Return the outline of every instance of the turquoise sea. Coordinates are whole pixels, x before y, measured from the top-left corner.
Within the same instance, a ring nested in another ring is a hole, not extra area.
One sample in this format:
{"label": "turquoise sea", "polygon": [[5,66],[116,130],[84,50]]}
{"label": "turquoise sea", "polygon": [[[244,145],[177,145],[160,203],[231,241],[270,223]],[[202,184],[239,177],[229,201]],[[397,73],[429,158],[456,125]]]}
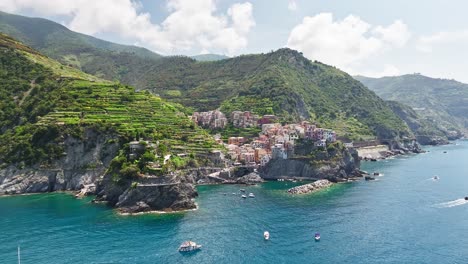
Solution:
{"label": "turquoise sea", "polygon": [[[377,171],[385,174],[376,181],[340,184],[320,193],[298,197],[290,197],[285,191],[294,183],[282,182],[272,182],[252,187],[246,187],[247,192],[254,192],[257,198],[241,199],[239,193],[240,185],[199,186],[199,210],[184,213],[160,215],[120,216],[107,207],[89,203],[90,199],[78,200],[67,194],[56,193],[0,198],[0,263],[16,263],[17,244],[21,244],[22,264],[77,263],[468,263],[468,205],[461,198],[468,195],[468,141],[459,141],[452,145],[428,148],[429,153],[364,164],[363,169],[370,172]],[[198,253],[182,255],[176,249],[186,239],[191,239],[204,246]],[[266,229],[271,233],[271,241],[264,241],[263,233]],[[322,238],[320,242],[314,242],[313,234],[320,231]],[[437,174],[441,179],[435,182],[429,178]]]}

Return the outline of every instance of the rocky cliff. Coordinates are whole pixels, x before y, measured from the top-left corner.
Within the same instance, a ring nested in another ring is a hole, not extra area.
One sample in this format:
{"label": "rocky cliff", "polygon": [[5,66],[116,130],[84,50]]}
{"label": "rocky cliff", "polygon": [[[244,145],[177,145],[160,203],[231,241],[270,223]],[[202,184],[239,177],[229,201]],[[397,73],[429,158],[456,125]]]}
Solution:
{"label": "rocky cliff", "polygon": [[358,155],[356,151],[352,149],[347,149],[342,147],[338,149],[316,150],[310,151],[308,156],[300,155],[295,154],[295,157],[287,159],[273,159],[264,167],[260,171],[262,178],[272,180],[282,178],[292,178],[312,180],[313,179],[328,179],[334,182],[346,180],[348,178],[359,176],[359,169],[360,163]]}
{"label": "rocky cliff", "polygon": [[0,170],[0,194],[16,194],[61,191],[71,191],[80,190],[84,185],[93,184],[104,174],[110,162],[115,156],[119,148],[117,141],[108,140],[115,138],[115,135],[99,133],[93,129],[86,129],[84,132],[84,138],[82,139],[71,136],[64,136],[63,141],[64,152],[62,158],[58,159],[47,165],[40,165],[38,164],[26,167],[21,164],[10,165],[5,168]]}
{"label": "rocky cliff", "polygon": [[119,212],[126,214],[130,214],[155,211],[177,211],[197,208],[194,199],[197,195],[192,176],[175,175],[169,176],[143,176],[137,179],[120,183],[114,181],[111,174],[107,174],[98,185],[96,202],[105,202],[114,207],[118,208]]}
{"label": "rocky cliff", "polygon": [[159,210],[179,210],[192,209],[196,207],[193,198],[197,196],[195,185],[195,180],[205,174],[203,170],[197,170],[181,172],[167,176],[143,176],[133,179],[117,182],[108,169],[112,160],[116,157],[122,147],[116,135],[97,131],[93,129],[85,129],[83,138],[78,138],[71,136],[63,136],[64,153],[62,158],[46,166],[35,165],[22,168],[20,164],[12,165],[0,170],[0,194],[13,194],[36,193],[59,191],[80,191],[79,196],[98,194],[96,201],[105,202],[109,205],[116,208],[123,213],[134,213]]}

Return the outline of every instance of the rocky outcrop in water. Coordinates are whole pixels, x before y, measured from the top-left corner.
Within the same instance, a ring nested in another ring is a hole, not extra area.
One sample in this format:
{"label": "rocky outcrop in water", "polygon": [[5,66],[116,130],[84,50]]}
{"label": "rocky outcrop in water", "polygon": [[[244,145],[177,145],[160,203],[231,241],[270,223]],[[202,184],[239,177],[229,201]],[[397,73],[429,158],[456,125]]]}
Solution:
{"label": "rocky outcrop in water", "polygon": [[421,145],[415,140],[408,139],[410,140],[392,141],[386,143],[389,145],[390,152],[391,151],[397,154],[420,153],[422,153],[425,151],[421,149]]}
{"label": "rocky outcrop in water", "polygon": [[305,194],[314,192],[330,187],[333,183],[325,179],[321,180],[318,180],[312,183],[294,187],[289,189],[288,190],[287,192],[291,194]]}
{"label": "rocky outcrop in water", "polygon": [[135,179],[122,183],[116,183],[112,181],[112,175],[106,175],[103,180],[99,185],[97,190],[98,194],[95,200],[97,202],[105,202],[111,206],[118,208],[119,212],[126,214],[130,214],[153,211],[177,211],[197,208],[193,198],[198,195],[194,186],[193,177],[179,175],[167,176],[143,176],[139,179]]}
{"label": "rocky outcrop in water", "polygon": [[241,177],[239,177],[236,181],[236,183],[241,184],[255,184],[264,182],[264,181],[260,176],[258,173],[253,172]]}

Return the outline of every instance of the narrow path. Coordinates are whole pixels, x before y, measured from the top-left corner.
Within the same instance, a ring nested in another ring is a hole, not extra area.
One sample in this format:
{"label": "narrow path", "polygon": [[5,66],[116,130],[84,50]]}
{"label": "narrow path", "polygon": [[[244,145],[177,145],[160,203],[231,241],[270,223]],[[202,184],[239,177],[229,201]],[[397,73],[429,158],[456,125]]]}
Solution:
{"label": "narrow path", "polygon": [[24,103],[25,99],[29,96],[31,92],[35,87],[35,80],[32,80],[30,83],[30,89],[24,93],[22,98],[19,103],[19,107],[20,106]]}

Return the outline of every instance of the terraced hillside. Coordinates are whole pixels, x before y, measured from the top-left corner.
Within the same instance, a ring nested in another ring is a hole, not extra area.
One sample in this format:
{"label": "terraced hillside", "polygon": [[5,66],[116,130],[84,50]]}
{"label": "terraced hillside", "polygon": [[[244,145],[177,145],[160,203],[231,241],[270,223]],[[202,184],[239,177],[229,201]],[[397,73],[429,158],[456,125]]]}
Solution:
{"label": "terraced hillside", "polygon": [[166,102],[162,99],[147,92],[136,92],[134,88],[102,80],[61,64],[4,35],[0,35],[0,75],[2,79],[0,90],[2,108],[0,114],[0,121],[2,132],[0,139],[0,156],[2,162],[8,164],[22,162],[33,164],[37,162],[50,162],[63,156],[63,138],[70,136],[81,138],[86,127],[113,134],[124,143],[133,139],[146,139],[163,143],[171,153],[206,153],[214,146],[214,142],[206,132],[193,124],[185,114],[186,110],[180,105]]}

